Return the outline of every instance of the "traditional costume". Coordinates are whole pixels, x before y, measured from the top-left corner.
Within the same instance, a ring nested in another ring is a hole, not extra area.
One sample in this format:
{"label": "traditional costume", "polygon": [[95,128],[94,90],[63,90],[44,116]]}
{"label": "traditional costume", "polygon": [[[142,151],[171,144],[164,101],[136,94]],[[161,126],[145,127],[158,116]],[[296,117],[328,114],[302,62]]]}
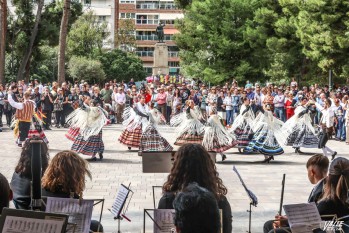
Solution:
{"label": "traditional costume", "polygon": [[286,138],[285,145],[290,146],[296,149],[296,153],[300,152],[299,147],[310,148],[318,148],[319,140],[317,136],[310,117],[310,108],[304,105],[296,107],[294,116],[287,120],[281,129]]}
{"label": "traditional costume", "polygon": [[123,114],[123,119],[124,119],[123,123],[126,127],[123,131],[118,140],[121,143],[127,146],[129,150],[133,147],[139,148],[140,146],[140,142],[142,134],[142,128],[148,125],[149,124],[148,117],[149,119],[148,112],[149,112],[148,105],[144,103],[138,102],[134,108],[129,107],[125,109],[125,110]]}
{"label": "traditional costume", "polygon": [[325,108],[320,105],[321,104],[315,103],[316,107],[322,114],[322,116],[320,120],[321,131],[319,135],[319,141],[318,148],[323,150],[323,154],[326,156],[331,156],[333,160],[337,154],[337,152],[332,150],[327,146],[326,145],[328,140],[331,136],[333,132],[334,118],[334,112],[332,107],[329,107]]}
{"label": "traditional costume", "polygon": [[[222,160],[225,160],[226,156],[221,152],[223,152],[235,146],[237,143],[234,137],[226,130],[221,121],[221,118],[216,114],[211,114],[204,129],[204,135],[202,144],[205,148],[208,151],[212,151],[216,152],[221,153],[222,157]],[[212,113],[214,113],[214,109]]]}
{"label": "traditional costume", "polygon": [[9,93],[8,98],[9,104],[13,107],[17,109],[16,112],[15,117],[17,124],[17,129],[19,129],[15,131],[15,135],[17,131],[19,136],[16,142],[21,147],[23,142],[28,138],[29,131],[32,123],[32,119],[35,112],[36,105],[33,101],[26,98],[23,103],[19,103],[13,100],[11,93],[10,95]]}
{"label": "traditional costume", "polygon": [[104,144],[102,138],[102,129],[104,125],[106,125],[108,121],[107,116],[107,112],[103,108],[99,107],[91,107],[84,104],[82,107],[75,110],[67,117],[67,122],[71,127],[68,133],[67,138],[74,140],[71,150],[82,154],[92,156],[92,160],[95,161],[96,159],[96,154],[98,153],[101,160],[103,158]]}
{"label": "traditional costume", "polygon": [[283,122],[274,117],[272,112],[268,110],[263,111],[265,112],[260,112],[257,116],[254,124],[252,130],[254,131],[254,135],[252,140],[249,144],[245,149],[245,152],[258,152],[266,156],[264,162],[268,162],[272,159],[274,155],[279,155],[284,153],[284,151],[280,144],[282,141],[280,130],[283,124]]}
{"label": "traditional costume", "polygon": [[149,123],[146,125],[141,128],[143,128],[143,132],[140,141],[140,151],[172,151],[173,147],[169,144],[167,140],[160,135],[157,129],[157,126],[162,123],[165,124],[166,120],[162,114],[156,109],[151,109],[148,114],[149,116]]}
{"label": "traditional costume", "polygon": [[203,139],[204,129],[204,124],[199,120],[203,120],[203,119],[200,108],[197,106],[192,107],[194,108],[188,107],[186,111],[186,112],[181,113],[172,117],[170,122],[172,126],[176,127],[176,131],[178,132],[178,136],[174,144],[179,146],[183,145],[187,143],[192,143],[201,144]]}
{"label": "traditional costume", "polygon": [[255,116],[253,111],[252,110],[250,105],[247,106],[243,104],[240,109],[240,113],[236,118],[232,125],[232,127],[228,130],[234,135],[235,135],[237,143],[239,143],[236,145],[240,148],[244,148],[247,147],[249,143],[252,139],[254,134],[251,127],[254,120],[255,120]]}
{"label": "traditional costume", "polygon": [[[34,112],[34,114],[32,117],[32,121],[30,125],[27,138],[29,139],[35,136],[41,138],[47,145],[49,142],[44,132],[43,127],[43,122],[41,116]],[[14,134],[17,139],[16,141],[20,147],[21,144],[20,142],[19,125],[20,121],[17,119],[13,119],[13,121],[11,124],[11,128],[15,129],[14,130]]]}

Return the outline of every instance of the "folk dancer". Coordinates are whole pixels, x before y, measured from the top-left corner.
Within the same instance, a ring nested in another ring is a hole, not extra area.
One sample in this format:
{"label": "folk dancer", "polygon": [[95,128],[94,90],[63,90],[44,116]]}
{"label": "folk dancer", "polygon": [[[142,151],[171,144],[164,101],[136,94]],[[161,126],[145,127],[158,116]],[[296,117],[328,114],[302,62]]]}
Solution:
{"label": "folk dancer", "polygon": [[[12,87],[8,92],[8,101],[11,106],[17,109],[16,111],[15,118],[18,122],[19,137],[16,142],[19,147],[22,147],[22,145],[28,137],[29,131],[31,126],[32,120],[35,110],[36,107],[34,102],[30,99],[31,93],[29,92],[25,92],[23,96],[24,98],[22,103],[17,102],[13,100],[13,96]],[[17,130],[14,131],[17,132]]]}
{"label": "folk dancer", "polygon": [[108,113],[100,106],[95,106],[99,103],[96,101],[91,102],[90,98],[88,97],[82,107],[75,110],[67,117],[67,123],[74,129],[79,129],[79,134],[75,139],[73,144],[71,150],[85,155],[92,156],[91,161],[97,161],[96,154],[98,153],[100,159],[102,160],[104,151],[104,145],[102,137],[102,128],[106,125],[108,121],[107,117]]}
{"label": "folk dancer", "polygon": [[280,145],[282,141],[280,130],[283,124],[283,122],[274,117],[269,104],[266,104],[264,112],[260,112],[257,116],[254,124],[252,129],[254,132],[254,136],[252,140],[249,144],[245,149],[246,152],[258,152],[264,155],[265,157],[264,163],[269,163],[273,158],[274,160],[274,155],[279,155],[284,153],[283,149]]}
{"label": "folk dancer", "polygon": [[300,100],[300,105],[295,109],[295,113],[290,119],[286,121],[281,130],[286,137],[285,145],[291,146],[295,149],[295,153],[303,153],[300,151],[300,147],[309,148],[318,148],[319,140],[317,136],[311,120],[310,114],[312,110],[310,103],[306,97],[302,97]]}
{"label": "folk dancer", "polygon": [[243,103],[241,106],[240,110],[240,114],[236,117],[234,122],[233,122],[232,126],[229,130],[232,135],[234,135],[238,144],[237,145],[240,153],[244,148],[248,146],[249,143],[252,139],[254,134],[252,130],[253,121],[255,120],[255,115],[252,109],[250,104],[250,100],[246,97],[242,98]]}
{"label": "folk dancer", "polygon": [[203,119],[200,108],[194,104],[193,100],[186,100],[185,104],[187,108],[186,111],[180,114],[176,115],[171,118],[171,126],[177,127],[176,130],[178,132],[178,136],[174,144],[179,146],[183,145],[187,143],[194,143],[201,144],[203,139],[204,133],[204,124],[202,123]]}
{"label": "folk dancer", "polygon": [[226,156],[223,152],[233,147],[237,144],[237,142],[233,136],[227,131],[222,122],[222,120],[217,114],[217,112],[215,108],[211,108],[211,110],[210,115],[205,128],[204,129],[204,135],[202,144],[208,152],[209,151],[213,151],[221,154],[223,162],[226,158]]}
{"label": "folk dancer", "polygon": [[124,110],[123,117],[123,123],[126,127],[121,134],[118,140],[121,144],[123,144],[127,146],[130,151],[132,147],[140,148],[140,142],[142,134],[142,128],[147,126],[149,121],[149,110],[148,106],[145,102],[145,96],[141,95],[139,102],[137,102],[134,108],[129,107]]}
{"label": "folk dancer", "polygon": [[320,122],[321,131],[319,137],[319,141],[318,148],[323,150],[323,154],[326,156],[331,156],[332,160],[334,159],[337,154],[337,152],[332,150],[327,146],[326,145],[328,140],[333,133],[334,117],[334,112],[332,108],[332,103],[330,99],[326,98],[324,102],[324,106],[322,106],[318,103],[315,103],[316,107],[320,112],[321,110],[322,116]]}
{"label": "folk dancer", "polygon": [[166,124],[166,120],[162,114],[156,109],[154,108],[154,104],[150,103],[148,115],[149,117],[149,121],[147,126],[143,127],[143,132],[140,141],[140,151],[172,151],[173,147],[169,144],[167,140],[161,136],[158,130],[158,126],[162,124]]}

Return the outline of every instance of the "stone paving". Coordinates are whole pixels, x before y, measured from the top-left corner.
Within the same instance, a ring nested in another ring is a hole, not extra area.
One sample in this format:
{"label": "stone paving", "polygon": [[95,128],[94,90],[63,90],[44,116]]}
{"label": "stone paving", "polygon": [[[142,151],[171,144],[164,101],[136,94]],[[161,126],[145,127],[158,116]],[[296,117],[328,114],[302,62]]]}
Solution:
{"label": "stone paving", "polygon": [[[249,200],[236,175],[232,170],[235,164],[249,189],[255,193],[259,202],[257,206],[252,208],[252,232],[262,232],[263,223],[272,218],[278,212],[280,197],[282,175],[286,172],[286,182],[284,204],[306,202],[312,187],[308,180],[305,165],[310,155],[295,155],[291,147],[285,147],[285,154],[278,156],[269,164],[262,164],[263,155],[240,155],[235,147],[226,153],[228,158],[223,162],[219,162],[221,156],[217,156],[216,166],[223,181],[228,190],[227,197],[231,205],[233,216],[233,232],[238,233],[246,232],[248,228],[248,216]],[[134,194],[128,209],[126,216],[130,218],[132,222],[121,221],[121,232],[126,233],[143,232],[143,209],[153,209],[153,197],[152,186],[161,186],[165,181],[167,174],[143,174],[141,160],[136,151],[128,152],[127,147],[117,142],[122,129],[121,124],[104,127],[103,134],[105,146],[104,160],[90,163],[93,179],[88,181],[84,197],[86,199],[94,198],[98,199],[105,198],[102,222],[106,233],[117,232],[117,223],[109,211],[115,198],[120,183],[127,185],[130,183]],[[4,127],[4,132],[0,133],[0,154],[1,158],[0,167],[0,172],[10,179],[20,155],[20,149],[15,145],[12,131]],[[54,129],[50,131],[45,131],[50,142],[50,156],[53,157],[58,151],[70,148],[71,142],[63,136],[68,129]],[[327,145],[336,150],[339,156],[349,157],[348,147],[344,143],[331,140]],[[175,141],[176,135],[172,128],[166,127],[161,131],[164,137],[171,143]],[[93,213],[93,218],[97,220],[102,206],[96,206]],[[150,219],[146,219],[146,232],[152,232],[152,226]],[[156,188],[155,194],[156,204],[161,196],[161,190]],[[305,149],[304,152],[315,153],[322,152],[317,149]]]}

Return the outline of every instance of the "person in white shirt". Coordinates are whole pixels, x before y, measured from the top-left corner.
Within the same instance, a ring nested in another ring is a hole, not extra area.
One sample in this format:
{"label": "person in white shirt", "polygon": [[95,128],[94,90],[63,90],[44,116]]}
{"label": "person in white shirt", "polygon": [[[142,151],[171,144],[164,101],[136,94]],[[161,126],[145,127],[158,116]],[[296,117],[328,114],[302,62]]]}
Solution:
{"label": "person in white shirt", "polygon": [[115,99],[117,115],[117,124],[121,124],[122,122],[122,117],[125,107],[126,100],[126,96],[121,87],[118,88],[118,93],[115,94]]}
{"label": "person in white shirt", "polygon": [[225,109],[226,111],[226,120],[227,126],[229,126],[233,123],[234,119],[233,109],[232,102],[232,98],[231,93],[229,90],[227,93],[227,96],[224,98],[223,103],[226,107]]}
{"label": "person in white shirt", "polygon": [[332,159],[333,160],[337,154],[337,152],[332,150],[328,147],[327,148],[326,144],[333,132],[334,118],[334,112],[332,108],[331,107],[332,103],[330,99],[326,98],[324,102],[324,107],[322,107],[319,103],[315,103],[316,107],[322,114],[322,116],[320,120],[320,124],[322,128],[322,131],[320,135],[319,142],[319,149],[322,148],[324,156],[331,155]]}

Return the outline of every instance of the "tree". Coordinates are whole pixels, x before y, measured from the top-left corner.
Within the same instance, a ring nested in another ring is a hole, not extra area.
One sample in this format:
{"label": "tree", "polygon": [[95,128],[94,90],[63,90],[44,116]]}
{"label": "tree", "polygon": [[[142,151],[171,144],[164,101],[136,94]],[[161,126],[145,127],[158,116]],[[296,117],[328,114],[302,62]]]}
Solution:
{"label": "tree", "polygon": [[89,11],[78,18],[78,20],[73,24],[71,29],[68,35],[68,52],[70,56],[83,56],[92,58],[96,56],[95,54],[101,54],[103,45],[103,43],[109,35],[107,31],[107,23],[98,21],[98,17],[92,12],[94,11]]}
{"label": "tree", "polygon": [[97,83],[102,81],[105,80],[105,74],[103,70],[102,65],[99,61],[90,59],[85,57],[81,57],[73,56],[70,60],[68,66],[68,71],[71,76],[75,80],[88,80],[88,81]]}
{"label": "tree", "polygon": [[23,56],[23,59],[20,65],[17,76],[17,80],[22,80],[24,76],[25,72],[25,69],[29,70],[29,60],[32,54],[32,51],[35,40],[38,32],[38,28],[41,20],[41,16],[44,4],[44,0],[38,0],[38,3],[36,17],[34,26],[31,32],[30,40],[25,52]]}
{"label": "tree", "polygon": [[310,60],[314,61],[321,70],[323,74],[327,74],[329,70],[333,70],[334,74],[343,78],[347,78],[349,74],[349,61],[347,58],[349,51],[349,39],[348,35],[349,25],[349,15],[347,14],[349,10],[349,2],[344,0],[314,0],[310,1],[292,0],[288,5],[297,6],[299,10],[295,24],[297,28],[297,35],[303,47],[303,52]]}
{"label": "tree", "polygon": [[134,80],[142,80],[146,77],[146,73],[144,70],[142,62],[136,55],[132,54],[116,49],[105,53],[104,53],[98,57],[98,58],[102,65],[103,69],[106,74],[106,78],[110,80],[115,79],[119,81],[126,80],[130,80],[128,79],[134,78]]}
{"label": "tree", "polygon": [[188,76],[199,78],[215,83],[222,82],[233,77],[237,78],[238,80],[263,78],[264,74],[260,68],[257,60],[250,56],[253,51],[248,42],[244,38],[244,32],[246,29],[245,21],[253,17],[253,11],[254,7],[251,1],[241,0],[208,0],[204,1],[194,0],[189,7],[186,8],[186,13],[183,20],[180,20],[177,26],[182,33],[175,35],[175,40],[180,50],[182,72]]}
{"label": "tree", "polygon": [[136,46],[135,32],[135,28],[133,20],[129,19],[125,19],[127,20],[121,20],[119,23],[119,29],[115,36],[116,40],[116,47],[121,49],[124,51],[133,51]]}
{"label": "tree", "polygon": [[58,83],[62,84],[65,80],[65,54],[67,38],[68,28],[68,23],[70,12],[70,0],[65,0],[64,3],[63,14],[61,23],[59,40],[58,69]]}
{"label": "tree", "polygon": [[0,41],[0,84],[3,83],[4,85],[5,81],[5,63],[6,49],[6,45],[7,25],[7,1],[5,0],[0,0],[0,15],[1,13],[0,20],[0,34],[1,32]]}

